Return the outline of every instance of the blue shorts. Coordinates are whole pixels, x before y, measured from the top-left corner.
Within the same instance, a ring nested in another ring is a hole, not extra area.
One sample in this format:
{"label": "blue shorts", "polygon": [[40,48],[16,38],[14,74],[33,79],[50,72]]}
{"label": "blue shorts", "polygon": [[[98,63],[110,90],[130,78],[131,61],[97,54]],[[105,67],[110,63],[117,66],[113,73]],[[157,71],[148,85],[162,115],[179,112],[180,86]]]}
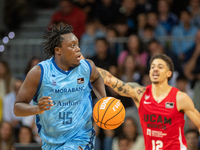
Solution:
{"label": "blue shorts", "polygon": [[42,150],[94,150],[95,144],[95,137],[89,142],[84,142],[83,140],[77,141],[75,140],[61,144],[57,144],[43,143]]}

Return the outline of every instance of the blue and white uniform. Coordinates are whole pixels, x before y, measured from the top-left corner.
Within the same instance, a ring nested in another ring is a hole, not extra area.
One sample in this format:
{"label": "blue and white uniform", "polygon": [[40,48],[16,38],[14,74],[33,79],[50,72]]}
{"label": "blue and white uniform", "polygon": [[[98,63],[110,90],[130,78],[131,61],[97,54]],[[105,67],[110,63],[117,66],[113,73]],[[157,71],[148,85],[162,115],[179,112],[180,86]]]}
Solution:
{"label": "blue and white uniform", "polygon": [[50,96],[53,101],[54,105],[51,109],[46,111],[42,114],[36,115],[36,124],[38,128],[38,132],[42,140],[43,144],[42,148],[45,150],[84,150],[94,150],[94,144],[95,132],[92,125],[92,99],[90,94],[92,87],[90,81],[90,79],[92,68],[86,59],[80,60],[80,66],[72,68],[66,72],[60,69],[56,64],[53,57],[38,64],[41,68],[41,73],[40,80],[37,92],[34,98],[34,104],[37,105],[39,99],[44,96]]}

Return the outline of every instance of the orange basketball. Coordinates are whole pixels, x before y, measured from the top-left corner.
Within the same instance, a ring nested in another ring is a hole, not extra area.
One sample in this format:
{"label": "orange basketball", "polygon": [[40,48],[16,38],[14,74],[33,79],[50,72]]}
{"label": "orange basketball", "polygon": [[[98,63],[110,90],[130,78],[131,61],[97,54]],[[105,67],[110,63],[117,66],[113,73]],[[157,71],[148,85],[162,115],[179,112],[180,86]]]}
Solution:
{"label": "orange basketball", "polygon": [[93,112],[93,116],[94,120],[98,126],[104,129],[109,130],[114,129],[118,127],[123,123],[125,116],[125,109],[123,105],[120,100],[113,97],[105,97],[97,101],[97,102],[94,107]]}

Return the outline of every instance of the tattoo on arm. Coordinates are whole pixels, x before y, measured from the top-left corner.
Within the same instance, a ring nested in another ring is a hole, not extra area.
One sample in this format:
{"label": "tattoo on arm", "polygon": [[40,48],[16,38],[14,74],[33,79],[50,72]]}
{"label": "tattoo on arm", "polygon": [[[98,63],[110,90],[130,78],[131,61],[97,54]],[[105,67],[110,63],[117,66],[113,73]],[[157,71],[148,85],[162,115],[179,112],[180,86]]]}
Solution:
{"label": "tattoo on arm", "polygon": [[133,88],[133,89],[139,87],[144,87],[139,84],[134,82],[127,82],[127,84]]}
{"label": "tattoo on arm", "polygon": [[139,95],[144,93],[146,89],[145,87],[141,89],[138,89],[137,91],[138,96]]}
{"label": "tattoo on arm", "polygon": [[118,83],[118,78],[117,81],[115,85],[111,87],[114,89],[117,85]]}

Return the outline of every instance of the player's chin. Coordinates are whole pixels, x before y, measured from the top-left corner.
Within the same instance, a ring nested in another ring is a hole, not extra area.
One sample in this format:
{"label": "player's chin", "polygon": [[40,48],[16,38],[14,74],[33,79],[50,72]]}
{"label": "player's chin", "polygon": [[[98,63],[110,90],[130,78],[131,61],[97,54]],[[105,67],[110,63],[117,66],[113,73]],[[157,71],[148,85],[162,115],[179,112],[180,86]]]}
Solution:
{"label": "player's chin", "polygon": [[73,66],[74,67],[76,67],[80,65],[80,62],[76,62],[78,63],[74,63]]}

